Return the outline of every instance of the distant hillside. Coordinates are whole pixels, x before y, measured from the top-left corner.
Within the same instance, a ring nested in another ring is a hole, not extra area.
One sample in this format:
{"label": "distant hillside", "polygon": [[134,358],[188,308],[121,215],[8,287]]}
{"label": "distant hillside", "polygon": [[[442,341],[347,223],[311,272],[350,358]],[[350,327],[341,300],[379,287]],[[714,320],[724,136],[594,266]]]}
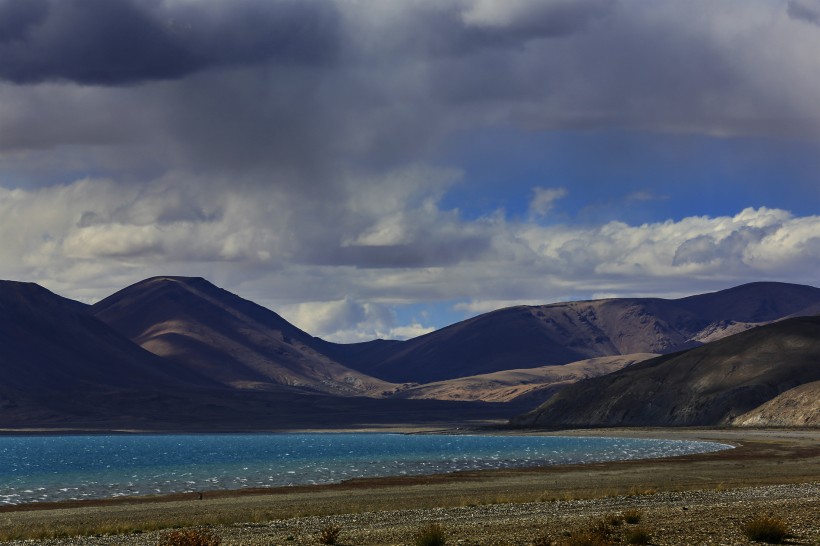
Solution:
{"label": "distant hillside", "polygon": [[[720,292],[676,300],[650,299],[616,299],[517,307],[491,312],[409,341],[377,341],[347,345],[328,343],[296,328],[274,312],[217,287],[201,278],[158,277],[139,282],[90,307],[61,297],[33,284],[0,280],[0,428],[32,427],[167,430],[273,430],[417,423],[457,426],[478,419],[506,419],[550,396],[548,403],[516,422],[544,426],[631,424],[697,424],[762,422],[792,410],[792,421],[811,415],[813,390],[796,389],[764,405],[780,394],[803,383],[819,380],[820,318],[793,318],[751,330],[755,325],[816,310],[820,304],[820,289],[776,283],[755,283]],[[689,347],[698,348],[657,358],[604,375],[645,357],[636,353],[665,353]]]}
{"label": "distant hillside", "polygon": [[145,349],[232,388],[257,390],[276,389],[282,385],[341,395],[380,395],[393,390],[395,386],[344,366],[316,350],[323,342],[300,330],[272,311],[217,287],[202,278],[170,277],[158,277],[145,280],[122,290],[94,305],[91,310],[94,315]]}
{"label": "distant hillside", "polygon": [[786,320],[745,332],[684,352],[660,357],[637,364],[609,375],[586,380],[567,387],[535,410],[513,420],[513,424],[549,427],[585,426],[682,426],[728,424],[735,418],[754,409],[789,389],[820,379],[820,317],[806,317]]}
{"label": "distant hillside", "polygon": [[820,288],[782,283],[753,283],[718,292],[673,300],[653,298],[628,298],[560,303],[538,306],[519,306],[487,313],[405,342],[358,344],[355,348],[327,346],[324,350],[349,367],[387,381],[426,383],[501,371],[563,364],[591,358],[640,353],[669,353],[696,346],[801,312],[820,303]]}
{"label": "distant hillside", "polygon": [[653,354],[638,354],[634,355],[601,357],[560,365],[526,369],[509,370],[424,384],[401,391],[396,395],[403,398],[449,400],[478,400],[490,402],[514,402],[518,405],[528,404],[533,405],[533,400],[543,400],[566,386],[581,380],[608,374],[638,362],[657,356]]}

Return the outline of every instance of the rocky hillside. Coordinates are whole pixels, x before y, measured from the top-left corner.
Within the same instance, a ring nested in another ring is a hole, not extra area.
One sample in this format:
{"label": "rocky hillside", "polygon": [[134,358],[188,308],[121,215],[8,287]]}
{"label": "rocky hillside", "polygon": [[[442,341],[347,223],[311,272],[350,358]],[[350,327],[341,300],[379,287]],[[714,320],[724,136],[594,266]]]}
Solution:
{"label": "rocky hillside", "polygon": [[581,426],[685,426],[726,424],[792,388],[820,379],[820,317],[806,317],[786,320],[719,340],[698,348],[645,361],[609,375],[582,381],[566,388],[535,410],[513,420],[514,424],[550,427]]}
{"label": "rocky hillside", "polygon": [[736,426],[749,427],[820,427],[820,381],[815,381],[791,389],[779,395],[751,411],[737,417],[731,423]]}

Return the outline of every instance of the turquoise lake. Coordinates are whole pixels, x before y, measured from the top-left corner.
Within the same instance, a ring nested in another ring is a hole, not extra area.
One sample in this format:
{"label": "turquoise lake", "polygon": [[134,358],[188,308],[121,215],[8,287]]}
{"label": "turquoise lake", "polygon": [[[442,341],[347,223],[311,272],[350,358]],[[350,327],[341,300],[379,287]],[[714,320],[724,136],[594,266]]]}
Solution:
{"label": "turquoise lake", "polygon": [[423,435],[354,433],[293,434],[24,436],[0,436],[0,504],[7,504],[256,487],[268,487],[339,482],[351,478],[431,474],[448,472],[662,457],[723,450],[731,446],[708,442],[615,438],[589,438],[542,436]]}

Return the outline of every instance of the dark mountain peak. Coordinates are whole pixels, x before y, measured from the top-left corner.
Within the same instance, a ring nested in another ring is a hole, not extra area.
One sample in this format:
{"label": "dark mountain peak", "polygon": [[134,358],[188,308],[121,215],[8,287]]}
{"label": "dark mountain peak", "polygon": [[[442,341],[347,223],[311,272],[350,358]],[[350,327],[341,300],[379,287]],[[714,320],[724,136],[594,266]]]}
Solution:
{"label": "dark mountain peak", "polygon": [[81,312],[90,307],[85,304],[60,296],[35,283],[6,280],[0,280],[0,311],[30,314],[49,314],[49,308],[57,307]]}
{"label": "dark mountain peak", "polygon": [[777,320],[790,315],[799,314],[804,309],[820,302],[820,289],[812,286],[778,282],[754,282],[715,292],[686,297],[673,301],[678,305],[711,320],[726,319],[740,322],[759,323]]}
{"label": "dark mountain peak", "polygon": [[58,298],[60,297],[45,288],[35,283],[9,280],[0,280],[0,298],[5,300],[18,299],[47,299],[51,297]]}
{"label": "dark mountain peak", "polygon": [[166,293],[175,291],[180,292],[184,291],[207,292],[218,292],[222,289],[220,289],[205,279],[201,277],[167,276],[156,276],[140,281],[118,292],[113,296],[128,296],[132,297],[143,296],[149,293],[158,292]]}

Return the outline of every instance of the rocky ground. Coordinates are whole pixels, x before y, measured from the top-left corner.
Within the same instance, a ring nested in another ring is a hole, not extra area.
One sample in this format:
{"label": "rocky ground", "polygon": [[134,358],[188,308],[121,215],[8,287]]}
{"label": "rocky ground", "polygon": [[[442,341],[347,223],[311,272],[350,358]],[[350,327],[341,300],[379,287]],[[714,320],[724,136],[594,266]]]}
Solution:
{"label": "rocky ground", "polygon": [[[557,544],[568,540],[567,533],[587,528],[603,520],[621,519],[626,510],[637,511],[642,517],[638,524],[629,524],[622,521],[610,525],[613,542],[626,544],[628,532],[640,527],[648,531],[652,545],[751,545],[742,530],[744,524],[758,515],[772,515],[786,521],[790,533],[789,544],[820,545],[820,487],[820,482],[723,490],[708,490],[673,492],[583,500],[557,500],[529,503],[511,503],[415,510],[390,510],[351,514],[292,518],[262,523],[214,526],[203,528],[219,537],[224,545],[246,546],[277,545],[318,545],[321,531],[334,525],[340,528],[339,545],[413,545],[415,533],[427,523],[440,523],[446,533],[450,545],[530,545],[538,537],[547,536]],[[45,540],[37,543],[42,546],[68,546],[156,545],[167,531],[125,535]],[[28,540],[8,543],[17,546],[32,543]]]}

